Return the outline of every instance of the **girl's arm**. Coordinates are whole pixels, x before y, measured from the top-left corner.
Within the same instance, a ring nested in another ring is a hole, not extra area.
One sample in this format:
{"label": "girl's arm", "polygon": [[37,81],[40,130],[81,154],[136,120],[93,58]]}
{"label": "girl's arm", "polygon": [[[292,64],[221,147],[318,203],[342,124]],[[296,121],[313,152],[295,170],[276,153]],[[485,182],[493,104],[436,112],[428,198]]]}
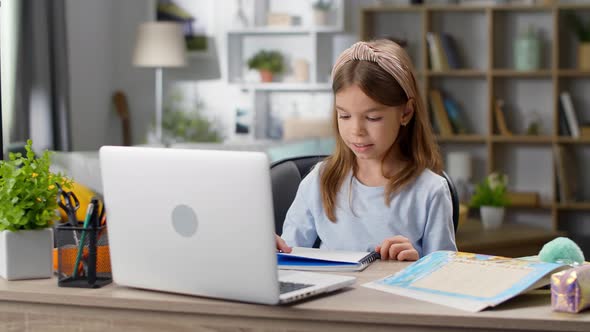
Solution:
{"label": "girl's arm", "polygon": [[301,182],[295,198],[286,215],[283,227],[283,232],[281,236],[289,246],[308,247],[312,247],[317,237],[314,218],[310,201],[314,201],[314,197],[318,197],[318,193],[313,191],[319,190],[318,179],[318,174],[317,170],[312,170],[312,172],[305,178]]}
{"label": "girl's arm", "polygon": [[441,180],[441,185],[432,195],[427,208],[427,217],[425,229],[422,241],[423,251],[421,257],[433,252],[439,250],[449,250],[456,251],[455,234],[452,218],[452,204],[451,195],[448,186],[444,180]]}

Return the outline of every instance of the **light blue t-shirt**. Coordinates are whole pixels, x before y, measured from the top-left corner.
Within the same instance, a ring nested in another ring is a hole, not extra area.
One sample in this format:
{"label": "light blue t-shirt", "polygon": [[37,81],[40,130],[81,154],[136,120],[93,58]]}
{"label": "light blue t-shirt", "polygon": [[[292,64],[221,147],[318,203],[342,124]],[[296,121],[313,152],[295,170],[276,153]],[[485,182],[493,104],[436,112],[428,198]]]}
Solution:
{"label": "light blue t-shirt", "polygon": [[384,239],[398,235],[408,238],[421,257],[437,250],[456,250],[454,230],[452,219],[452,204],[450,192],[444,178],[429,170],[424,170],[411,184],[394,196],[389,206],[385,205],[384,194],[385,187],[369,187],[360,182],[350,173],[344,181],[336,199],[336,223],[329,220],[323,209],[320,188],[320,163],[302,180],[295,198],[287,213],[281,236],[289,246],[312,247],[317,237],[321,239],[321,248],[360,251],[373,251],[376,246],[381,244]]}

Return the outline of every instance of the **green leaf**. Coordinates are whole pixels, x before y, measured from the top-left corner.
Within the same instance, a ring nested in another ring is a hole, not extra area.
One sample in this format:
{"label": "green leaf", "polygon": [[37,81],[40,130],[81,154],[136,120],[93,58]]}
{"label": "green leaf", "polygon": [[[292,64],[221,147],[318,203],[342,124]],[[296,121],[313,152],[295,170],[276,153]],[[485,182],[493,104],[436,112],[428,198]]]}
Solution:
{"label": "green leaf", "polygon": [[36,229],[50,227],[54,221],[58,219],[56,215],[57,203],[57,187],[50,188],[57,178],[65,189],[71,189],[71,180],[63,175],[50,172],[51,160],[51,152],[45,150],[41,156],[36,156],[32,149],[32,141],[28,140],[25,148],[27,152],[25,157],[18,153],[9,155],[9,160],[0,162],[0,230],[17,231],[27,229]]}

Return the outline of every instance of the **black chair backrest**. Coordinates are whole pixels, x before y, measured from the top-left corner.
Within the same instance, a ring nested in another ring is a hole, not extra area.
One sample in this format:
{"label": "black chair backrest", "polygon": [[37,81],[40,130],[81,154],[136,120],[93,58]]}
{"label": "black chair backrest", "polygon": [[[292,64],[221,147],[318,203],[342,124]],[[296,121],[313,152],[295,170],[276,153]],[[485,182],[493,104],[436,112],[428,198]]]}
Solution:
{"label": "black chair backrest", "polygon": [[452,217],[455,233],[457,232],[459,221],[459,200],[458,193],[454,184],[452,180],[448,174],[444,171],[443,170],[442,175],[446,180],[449,187],[450,192],[452,201]]}
{"label": "black chair backrest", "polygon": [[[271,164],[271,176],[275,224],[275,233],[281,235],[286,214],[294,199],[299,185],[301,181],[310,171],[313,166],[327,156],[303,156],[278,161]],[[453,182],[445,171],[442,175],[446,180],[450,190],[452,201],[452,216],[455,233],[458,227],[459,211],[459,201],[457,192]]]}
{"label": "black chair backrest", "polygon": [[271,180],[272,184],[273,200],[275,223],[275,228],[276,234],[281,235],[286,214],[294,199],[300,183],[303,178],[310,172],[311,168],[327,156],[305,156],[281,160],[271,164]]}

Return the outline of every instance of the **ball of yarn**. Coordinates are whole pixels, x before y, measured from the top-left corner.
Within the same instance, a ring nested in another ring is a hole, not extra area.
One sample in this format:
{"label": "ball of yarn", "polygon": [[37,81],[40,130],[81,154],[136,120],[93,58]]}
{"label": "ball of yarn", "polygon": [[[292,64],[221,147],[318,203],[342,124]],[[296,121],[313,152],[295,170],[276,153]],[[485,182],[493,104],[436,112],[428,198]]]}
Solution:
{"label": "ball of yarn", "polygon": [[584,254],[578,245],[570,239],[566,237],[558,237],[544,245],[538,255],[541,261],[546,262],[572,264],[582,264],[584,261]]}

